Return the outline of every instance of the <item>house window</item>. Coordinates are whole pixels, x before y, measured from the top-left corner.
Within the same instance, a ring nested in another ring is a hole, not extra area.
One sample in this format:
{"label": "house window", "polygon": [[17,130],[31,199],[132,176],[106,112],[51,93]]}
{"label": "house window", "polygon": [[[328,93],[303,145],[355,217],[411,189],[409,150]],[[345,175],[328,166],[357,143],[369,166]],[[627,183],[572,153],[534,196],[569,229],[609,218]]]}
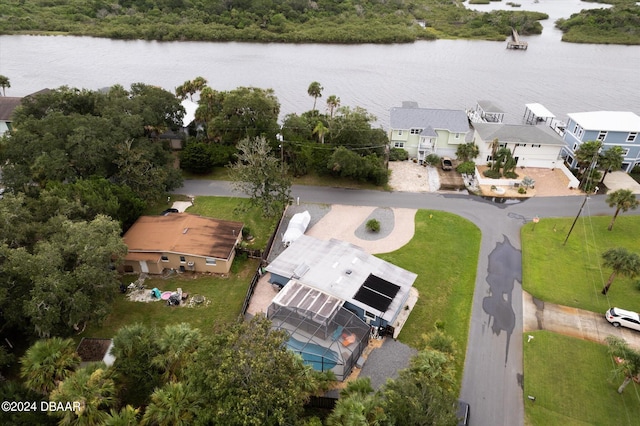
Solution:
{"label": "house window", "polygon": [[493,159],[491,155],[488,155],[486,159],[487,162],[492,161],[492,159]]}
{"label": "house window", "polygon": [[186,260],[185,256],[180,256],[180,263],[185,263],[186,261]]}
{"label": "house window", "polygon": [[597,138],[598,141],[604,141],[607,135],[607,131],[600,131]]}
{"label": "house window", "polygon": [[526,144],[518,143],[517,142],[515,146],[518,147],[526,147]]}
{"label": "house window", "polygon": [[455,133],[455,139],[459,139],[460,137],[460,133]]}
{"label": "house window", "polygon": [[375,319],[376,317],[376,315],[372,313],[365,310],[364,315],[369,318],[371,319]]}
{"label": "house window", "polygon": [[394,147],[397,148],[404,148],[404,142],[394,142]]}
{"label": "house window", "polygon": [[214,258],[207,257],[205,260],[206,265],[216,266],[216,259]]}
{"label": "house window", "polygon": [[164,262],[168,262],[169,260],[169,259],[166,255],[162,255],[161,257],[161,261]]}
{"label": "house window", "polygon": [[420,134],[422,130],[423,129],[413,128],[410,130],[410,134],[414,135],[416,134]]}
{"label": "house window", "polygon": [[629,154],[629,150],[631,149],[628,148],[623,148],[623,156],[625,157]]}
{"label": "house window", "polygon": [[577,142],[576,144],[575,142],[573,146],[573,151],[575,152],[577,150],[578,146]]}
{"label": "house window", "polygon": [[540,148],[541,146],[541,144],[532,144],[531,146],[534,148]]}
{"label": "house window", "polygon": [[402,136],[403,134],[403,130],[397,130],[397,132],[398,136]]}
{"label": "house window", "polygon": [[626,141],[629,142],[635,142],[638,133],[636,132],[630,132],[628,136]]}
{"label": "house window", "polygon": [[581,128],[578,129],[577,137],[578,139],[582,139],[582,137],[584,132],[585,131]]}
{"label": "house window", "polygon": [[573,131],[574,134],[577,134],[579,129],[580,129],[579,125],[577,124],[575,124]]}

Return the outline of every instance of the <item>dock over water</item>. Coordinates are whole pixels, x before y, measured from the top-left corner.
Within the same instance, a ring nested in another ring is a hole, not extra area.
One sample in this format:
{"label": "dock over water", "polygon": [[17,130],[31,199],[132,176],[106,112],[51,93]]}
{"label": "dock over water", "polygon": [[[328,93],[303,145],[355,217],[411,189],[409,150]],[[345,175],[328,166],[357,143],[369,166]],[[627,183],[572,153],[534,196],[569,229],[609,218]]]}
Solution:
{"label": "dock over water", "polygon": [[511,40],[508,42],[507,47],[509,49],[521,49],[526,50],[528,46],[528,43],[520,40],[519,35],[516,29],[512,27],[511,30],[512,34],[511,36]]}

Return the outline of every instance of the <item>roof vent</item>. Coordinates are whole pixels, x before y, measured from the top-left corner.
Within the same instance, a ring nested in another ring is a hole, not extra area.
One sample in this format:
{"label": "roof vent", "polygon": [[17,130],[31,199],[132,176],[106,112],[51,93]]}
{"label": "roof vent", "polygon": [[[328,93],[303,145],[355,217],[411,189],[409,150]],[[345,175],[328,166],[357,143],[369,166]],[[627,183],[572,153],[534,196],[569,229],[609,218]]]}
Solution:
{"label": "roof vent", "polygon": [[346,276],[347,275],[351,275],[352,271],[352,270],[349,269],[345,271]]}
{"label": "roof vent", "polygon": [[188,232],[189,228],[187,227],[186,229],[185,227],[182,233],[185,234]]}

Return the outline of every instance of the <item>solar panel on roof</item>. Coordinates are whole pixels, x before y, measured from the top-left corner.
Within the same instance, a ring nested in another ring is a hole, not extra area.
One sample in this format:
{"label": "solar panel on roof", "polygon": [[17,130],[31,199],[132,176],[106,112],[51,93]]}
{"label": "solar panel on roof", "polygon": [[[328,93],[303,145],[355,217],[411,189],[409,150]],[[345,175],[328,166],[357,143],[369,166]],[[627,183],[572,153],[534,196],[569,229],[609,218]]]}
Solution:
{"label": "solar panel on roof", "polygon": [[383,294],[391,298],[395,297],[399,290],[400,290],[400,286],[394,284],[388,281],[374,275],[370,274],[362,285],[366,287]]}
{"label": "solar panel on roof", "polygon": [[386,311],[401,287],[372,274],[370,274],[353,298],[377,310],[382,312]]}
{"label": "solar panel on roof", "polygon": [[388,297],[363,286],[359,290],[353,298],[377,310],[382,312],[386,311],[392,300],[392,299]]}

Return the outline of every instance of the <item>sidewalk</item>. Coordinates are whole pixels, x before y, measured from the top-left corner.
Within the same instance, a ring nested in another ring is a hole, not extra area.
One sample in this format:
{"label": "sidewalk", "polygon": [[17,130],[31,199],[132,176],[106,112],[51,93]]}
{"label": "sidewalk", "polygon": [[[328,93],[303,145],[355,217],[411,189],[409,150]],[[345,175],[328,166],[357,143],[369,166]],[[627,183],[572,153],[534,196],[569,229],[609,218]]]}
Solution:
{"label": "sidewalk", "polygon": [[616,328],[607,322],[602,311],[602,314],[554,304],[536,299],[527,292],[523,291],[523,332],[539,330],[547,330],[574,337],[604,344],[607,336],[612,335],[624,339],[630,347],[640,350],[640,332],[621,327]]}

